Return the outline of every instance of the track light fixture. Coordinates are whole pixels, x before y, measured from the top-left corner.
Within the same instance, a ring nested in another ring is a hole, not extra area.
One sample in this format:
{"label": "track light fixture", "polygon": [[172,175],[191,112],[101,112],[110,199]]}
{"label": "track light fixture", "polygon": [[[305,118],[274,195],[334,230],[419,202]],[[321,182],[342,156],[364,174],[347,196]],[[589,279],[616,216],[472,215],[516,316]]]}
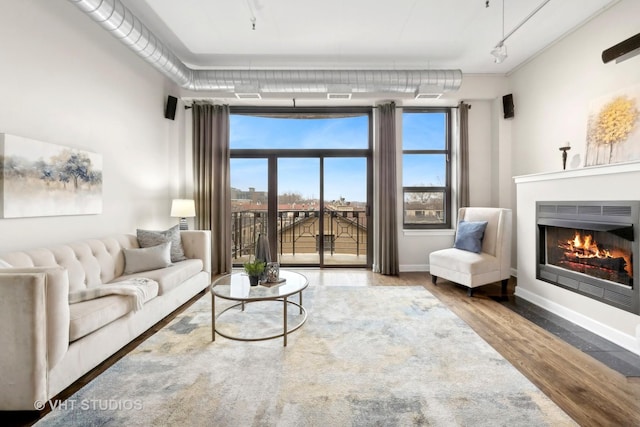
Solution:
{"label": "track light fixture", "polygon": [[507,49],[503,42],[502,42],[497,45],[491,50],[491,54],[494,58],[494,62],[498,64],[503,62],[507,57],[508,56],[507,51]]}
{"label": "track light fixture", "polygon": [[507,57],[507,51],[504,42],[506,39],[504,35],[504,16],[505,0],[502,0],[502,40],[496,44],[496,45],[491,51],[491,55],[494,56],[494,62],[499,64],[503,62]]}
{"label": "track light fixture", "polygon": [[543,7],[551,0],[545,0],[538,6],[521,22],[515,27],[506,35],[504,33],[504,4],[506,0],[502,0],[502,33],[503,37],[495,46],[490,53],[494,58],[494,62],[499,64],[503,62],[507,57],[507,51],[505,41],[538,12]]}

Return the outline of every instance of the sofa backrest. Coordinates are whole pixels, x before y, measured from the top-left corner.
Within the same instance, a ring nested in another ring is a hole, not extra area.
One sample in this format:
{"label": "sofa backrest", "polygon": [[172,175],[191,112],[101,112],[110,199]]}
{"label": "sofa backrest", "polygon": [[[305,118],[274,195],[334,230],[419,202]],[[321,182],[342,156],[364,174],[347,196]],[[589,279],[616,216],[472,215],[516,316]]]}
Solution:
{"label": "sofa backrest", "polygon": [[85,240],[48,248],[41,248],[24,251],[11,252],[0,255],[0,258],[14,267],[49,267],[58,265],[68,270],[69,280],[69,291],[81,290],[88,287],[106,283],[123,274],[125,261],[122,249],[139,248],[136,236],[124,234],[98,239]]}

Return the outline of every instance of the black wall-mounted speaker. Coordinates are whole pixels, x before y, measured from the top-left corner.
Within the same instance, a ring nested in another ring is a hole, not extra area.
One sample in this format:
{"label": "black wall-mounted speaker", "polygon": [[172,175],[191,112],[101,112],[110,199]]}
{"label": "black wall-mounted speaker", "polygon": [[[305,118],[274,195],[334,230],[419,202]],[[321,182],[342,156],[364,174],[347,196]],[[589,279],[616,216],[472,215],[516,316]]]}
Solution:
{"label": "black wall-mounted speaker", "polygon": [[613,60],[621,59],[617,62],[630,58],[630,57],[640,53],[640,33],[637,34],[607,49],[602,52],[602,57],[603,63],[607,63]]}
{"label": "black wall-mounted speaker", "polygon": [[167,99],[167,100],[165,108],[165,113],[164,117],[171,120],[174,120],[175,118],[177,102],[177,98],[169,95]]}
{"label": "black wall-mounted speaker", "polygon": [[513,96],[512,94],[508,94],[504,96],[503,97],[503,108],[504,118],[506,119],[515,117],[514,116],[514,111]]}

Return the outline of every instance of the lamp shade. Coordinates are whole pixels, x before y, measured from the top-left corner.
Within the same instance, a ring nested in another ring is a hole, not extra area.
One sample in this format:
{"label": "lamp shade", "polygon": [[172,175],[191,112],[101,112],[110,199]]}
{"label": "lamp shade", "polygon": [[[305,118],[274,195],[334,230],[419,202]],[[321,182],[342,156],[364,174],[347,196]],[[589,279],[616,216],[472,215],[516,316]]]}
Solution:
{"label": "lamp shade", "polygon": [[196,216],[195,208],[195,204],[194,200],[190,199],[173,199],[172,203],[170,216],[183,218]]}

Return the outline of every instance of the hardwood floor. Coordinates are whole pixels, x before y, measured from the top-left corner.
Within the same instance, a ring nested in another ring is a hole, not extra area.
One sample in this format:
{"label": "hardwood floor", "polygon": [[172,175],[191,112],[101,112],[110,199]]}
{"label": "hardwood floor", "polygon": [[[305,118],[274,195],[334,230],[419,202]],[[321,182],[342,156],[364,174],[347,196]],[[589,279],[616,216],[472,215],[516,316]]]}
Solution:
{"label": "hardwood floor", "polygon": [[[490,296],[501,296],[499,283],[479,288],[471,299],[466,296],[466,289],[439,279],[437,287],[428,280],[423,279],[422,285],[444,303],[579,424],[583,426],[640,426],[640,380],[629,379],[493,300]],[[508,287],[508,293],[512,294],[515,288],[513,277]],[[415,273],[406,273],[411,275],[426,276]]]}
{"label": "hardwood floor", "polygon": [[[325,269],[321,270],[303,270],[314,286],[346,285],[351,286],[422,286],[432,293],[472,328],[579,424],[583,426],[640,426],[640,379],[628,379],[620,374],[492,299],[500,295],[500,283],[478,288],[472,298],[467,297],[465,288],[440,279],[437,286],[432,284],[428,273],[421,272],[403,273],[397,277],[381,276],[365,270],[351,269]],[[173,319],[176,315],[201,296],[203,292],[92,371],[59,395],[57,399],[66,399]],[[0,414],[1,425],[31,425],[45,413],[13,413],[5,412]],[[515,279],[511,279],[508,288],[509,295],[514,291]]]}

